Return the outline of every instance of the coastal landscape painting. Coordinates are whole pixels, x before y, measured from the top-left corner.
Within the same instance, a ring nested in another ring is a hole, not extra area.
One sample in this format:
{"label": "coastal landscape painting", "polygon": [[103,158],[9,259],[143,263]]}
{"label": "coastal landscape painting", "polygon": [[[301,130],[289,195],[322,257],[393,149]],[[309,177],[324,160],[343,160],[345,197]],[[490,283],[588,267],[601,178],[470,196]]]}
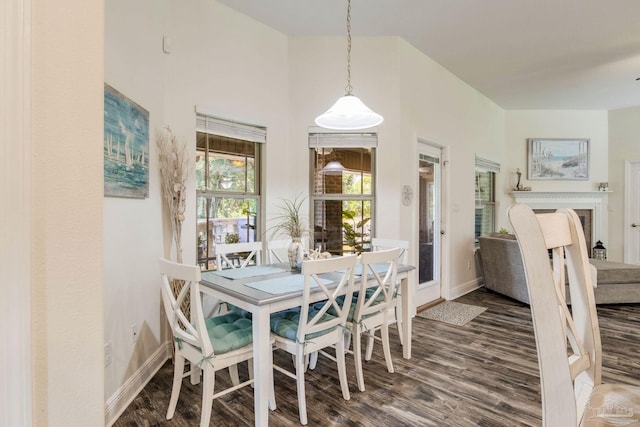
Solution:
{"label": "coastal landscape painting", "polygon": [[117,197],[144,198],[148,197],[149,179],[149,112],[112,87],[105,83],[104,88],[104,195]]}
{"label": "coastal landscape painting", "polygon": [[588,180],[589,176],[589,139],[536,139],[532,138],[528,140],[528,179],[533,180]]}

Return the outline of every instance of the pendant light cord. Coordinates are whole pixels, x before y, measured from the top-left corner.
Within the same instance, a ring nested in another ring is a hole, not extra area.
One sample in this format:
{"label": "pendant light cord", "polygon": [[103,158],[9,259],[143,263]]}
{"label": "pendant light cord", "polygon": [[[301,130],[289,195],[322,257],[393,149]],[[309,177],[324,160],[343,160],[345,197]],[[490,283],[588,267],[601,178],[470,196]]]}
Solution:
{"label": "pendant light cord", "polygon": [[347,86],[345,87],[346,95],[352,95],[351,74],[351,0],[348,0],[347,15],[347,76]]}

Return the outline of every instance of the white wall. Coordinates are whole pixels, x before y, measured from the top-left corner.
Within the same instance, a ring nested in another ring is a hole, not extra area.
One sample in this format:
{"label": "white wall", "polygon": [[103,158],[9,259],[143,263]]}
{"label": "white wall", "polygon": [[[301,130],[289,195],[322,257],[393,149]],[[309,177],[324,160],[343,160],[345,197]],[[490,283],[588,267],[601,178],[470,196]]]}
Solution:
{"label": "white wall", "polygon": [[[510,194],[517,181],[515,173],[518,167],[522,173],[521,185],[531,187],[533,191],[597,191],[599,183],[608,179],[609,167],[608,159],[609,155],[609,144],[607,111],[507,111],[506,130],[506,150],[507,156],[502,172],[505,176],[502,189],[504,202],[499,214],[498,227],[511,228],[506,215],[506,210],[515,201]],[[590,166],[589,179],[584,181],[553,181],[527,180],[527,138],[586,138],[590,140]]]}
{"label": "white wall", "polygon": [[[221,117],[267,126],[266,167],[269,172],[267,194],[289,195],[289,182],[296,182],[294,172],[283,165],[295,164],[288,151],[288,45],[284,36],[214,1],[192,0],[187,8],[178,0],[129,2],[125,0],[111,0],[106,4],[105,55],[105,81],[148,111],[150,120],[150,174],[149,199],[104,198],[104,293],[105,321],[104,342],[112,345],[113,364],[105,368],[105,386],[107,421],[114,419],[166,356],[166,334],[160,300],[160,290],[157,260],[160,256],[173,256],[168,226],[163,219],[154,133],[157,128],[169,125],[178,137],[192,146],[195,156],[195,105]],[[183,235],[184,261],[195,263],[195,189],[189,197]],[[131,342],[131,327],[134,323],[141,330],[136,344]],[[167,54],[162,51],[163,36],[167,37],[172,50]]]}
{"label": "white wall", "polygon": [[[164,55],[162,51],[162,36],[165,14],[165,2],[151,0],[131,2],[124,0],[111,0],[105,4],[105,82],[138,104],[149,112],[149,198],[143,199],[104,197],[104,307],[105,313],[104,344],[111,346],[112,363],[105,367],[105,392],[108,410],[117,412],[122,406],[118,399],[119,395],[135,392],[148,373],[142,368],[148,360],[164,360],[166,356],[160,335],[161,320],[157,260],[163,253],[163,237],[161,209],[162,203],[159,187],[159,173],[156,160],[156,148],[153,138],[155,129],[164,125]],[[133,342],[131,329],[134,324],[138,332],[137,342]]]}
{"label": "white wall", "polygon": [[612,192],[609,196],[609,242],[606,244],[608,259],[620,262],[624,262],[624,232],[627,226],[624,221],[624,196],[625,192],[624,181],[624,173],[625,161],[640,161],[640,107],[609,111],[609,188]]}
{"label": "white wall", "polygon": [[32,207],[31,225],[32,291],[33,426],[102,426],[104,402],[103,337],[102,222],[103,45],[103,5],[101,1],[67,0],[56,1],[36,0],[31,3],[32,12],[31,33],[32,50],[30,58],[32,69],[31,125]]}

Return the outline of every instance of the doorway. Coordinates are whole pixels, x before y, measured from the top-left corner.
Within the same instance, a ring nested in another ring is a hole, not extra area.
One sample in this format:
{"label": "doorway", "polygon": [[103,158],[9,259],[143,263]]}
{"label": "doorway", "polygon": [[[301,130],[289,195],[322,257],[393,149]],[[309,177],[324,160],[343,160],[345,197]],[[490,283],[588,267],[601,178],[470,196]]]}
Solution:
{"label": "doorway", "polygon": [[423,294],[423,298],[418,297],[418,303],[425,303],[440,297],[441,275],[441,198],[442,190],[441,167],[441,149],[424,143],[419,145],[418,162],[418,255],[418,295]]}
{"label": "doorway", "polygon": [[625,186],[626,190],[625,199],[624,243],[624,263],[640,265],[640,161],[625,161]]}

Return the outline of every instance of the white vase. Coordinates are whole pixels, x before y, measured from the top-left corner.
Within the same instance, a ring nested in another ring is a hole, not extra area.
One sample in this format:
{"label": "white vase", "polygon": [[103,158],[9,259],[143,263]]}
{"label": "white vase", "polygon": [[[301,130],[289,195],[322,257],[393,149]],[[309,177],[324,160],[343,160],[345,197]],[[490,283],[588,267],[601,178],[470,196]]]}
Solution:
{"label": "white vase", "polygon": [[300,238],[293,238],[291,243],[288,249],[288,256],[290,267],[293,269],[299,269],[304,259],[304,247],[302,242]]}

